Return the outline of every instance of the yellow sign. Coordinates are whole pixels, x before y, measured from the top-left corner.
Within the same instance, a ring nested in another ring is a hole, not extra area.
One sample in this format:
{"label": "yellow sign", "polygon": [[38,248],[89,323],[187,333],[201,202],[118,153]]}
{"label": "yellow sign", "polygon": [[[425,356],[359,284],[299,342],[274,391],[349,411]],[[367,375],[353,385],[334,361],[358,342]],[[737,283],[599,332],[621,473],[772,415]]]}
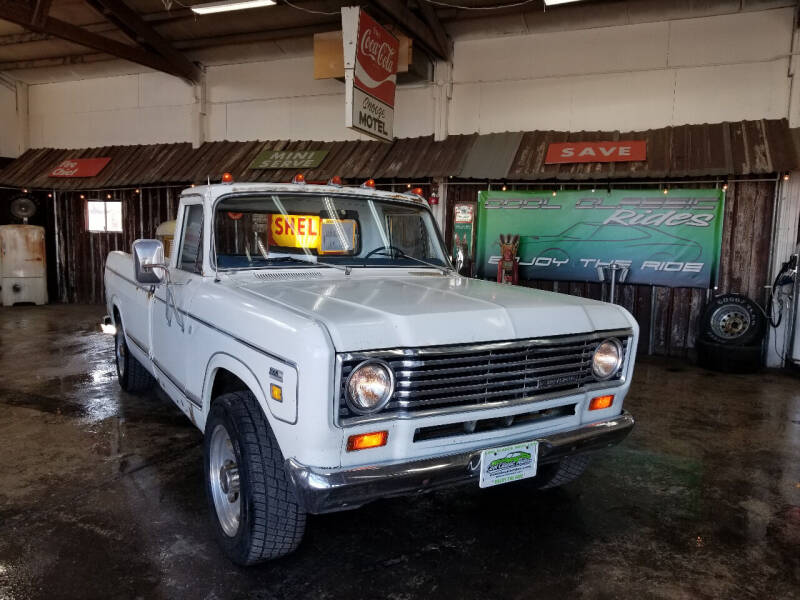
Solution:
{"label": "yellow sign", "polygon": [[312,215],[290,215],[272,214],[270,218],[270,245],[282,247],[315,249],[320,246],[320,217]]}

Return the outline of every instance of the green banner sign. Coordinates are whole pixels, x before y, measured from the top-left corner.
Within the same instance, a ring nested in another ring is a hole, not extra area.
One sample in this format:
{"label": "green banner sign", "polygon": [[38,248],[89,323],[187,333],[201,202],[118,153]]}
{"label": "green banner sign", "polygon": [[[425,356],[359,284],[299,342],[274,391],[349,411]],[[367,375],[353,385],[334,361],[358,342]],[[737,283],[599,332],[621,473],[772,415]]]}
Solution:
{"label": "green banner sign", "polygon": [[251,169],[309,169],[318,167],[330,151],[326,150],[264,150],[258,154],[248,167]]}
{"label": "green banner sign", "polygon": [[715,189],[675,189],[666,194],[658,190],[566,191],[507,192],[483,191],[479,193],[476,262],[478,277],[495,279],[500,255],[499,235],[517,233],[520,237],[518,252],[520,278],[580,281],[599,281],[604,267],[617,264],[626,283],[651,284],[674,287],[711,287],[717,275],[723,224],[724,191]]}

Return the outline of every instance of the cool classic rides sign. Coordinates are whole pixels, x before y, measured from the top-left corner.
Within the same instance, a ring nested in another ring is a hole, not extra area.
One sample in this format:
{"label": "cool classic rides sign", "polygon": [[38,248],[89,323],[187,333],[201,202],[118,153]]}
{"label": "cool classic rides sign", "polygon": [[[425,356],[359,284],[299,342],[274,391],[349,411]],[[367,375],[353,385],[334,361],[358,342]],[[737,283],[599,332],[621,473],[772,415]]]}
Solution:
{"label": "cool classic rides sign", "polygon": [[598,268],[615,264],[627,270],[626,283],[651,284],[674,287],[709,287],[716,276],[721,244],[724,192],[713,189],[677,189],[665,194],[658,190],[566,191],[511,192],[483,191],[479,193],[476,265],[479,277],[494,278],[500,257],[499,234],[520,234],[518,254],[520,278],[581,281],[599,281]]}
{"label": "cool classic rides sign", "polygon": [[342,7],[342,18],[346,93],[346,126],[376,138],[389,141],[393,140],[393,121],[399,49],[399,40],[358,7]]}

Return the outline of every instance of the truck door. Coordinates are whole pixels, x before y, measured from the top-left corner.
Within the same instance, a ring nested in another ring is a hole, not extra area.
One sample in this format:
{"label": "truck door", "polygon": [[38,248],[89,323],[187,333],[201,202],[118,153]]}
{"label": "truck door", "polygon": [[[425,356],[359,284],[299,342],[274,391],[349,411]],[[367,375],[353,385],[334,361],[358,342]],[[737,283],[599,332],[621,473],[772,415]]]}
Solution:
{"label": "truck door", "polygon": [[176,400],[184,394],[186,385],[186,354],[189,342],[189,320],[188,313],[192,298],[199,288],[202,280],[204,212],[202,203],[184,205],[178,220],[180,227],[176,250],[171,261],[170,275],[171,283],[158,286],[155,299],[151,308],[151,338],[153,342],[153,359],[161,385],[184,411],[189,408]]}

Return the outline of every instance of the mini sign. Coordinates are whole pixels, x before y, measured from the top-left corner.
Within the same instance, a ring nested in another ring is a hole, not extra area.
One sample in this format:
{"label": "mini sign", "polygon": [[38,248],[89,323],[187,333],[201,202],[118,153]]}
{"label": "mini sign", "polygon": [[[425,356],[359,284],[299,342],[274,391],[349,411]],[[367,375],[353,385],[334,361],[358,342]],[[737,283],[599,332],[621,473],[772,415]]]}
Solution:
{"label": "mini sign", "polygon": [[554,143],[549,145],[544,164],[608,162],[646,161],[646,141],[610,141],[608,142],[578,142]]}
{"label": "mini sign", "polygon": [[393,137],[393,121],[396,85],[396,75],[398,70],[399,40],[358,7],[342,7],[342,17],[346,94],[346,126],[381,140],[391,141]]}
{"label": "mini sign", "polygon": [[327,155],[329,150],[292,150],[288,151],[280,150],[264,150],[258,154],[248,167],[252,169],[310,169],[318,167]]}
{"label": "mini sign", "polygon": [[110,161],[110,157],[103,158],[71,159],[62,161],[49,175],[49,177],[68,178],[89,177],[93,177],[100,173]]}

